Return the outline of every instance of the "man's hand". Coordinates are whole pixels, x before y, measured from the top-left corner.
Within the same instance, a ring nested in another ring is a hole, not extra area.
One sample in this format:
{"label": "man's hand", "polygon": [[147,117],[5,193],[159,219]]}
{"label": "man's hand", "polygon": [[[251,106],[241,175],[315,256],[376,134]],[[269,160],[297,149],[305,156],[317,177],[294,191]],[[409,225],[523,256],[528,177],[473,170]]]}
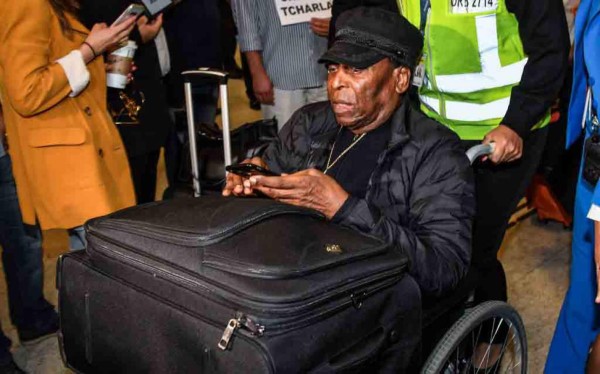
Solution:
{"label": "man's hand", "polygon": [[[226,196],[251,196],[255,194],[251,185],[248,182],[248,186],[246,187],[244,182],[248,179],[238,175],[232,173],[228,173],[226,179],[226,183],[221,195]],[[259,157],[255,157],[253,158],[244,160],[242,163],[251,163],[268,169],[268,165]]]}
{"label": "man's hand", "polygon": [[274,105],[274,96],[273,85],[270,79],[265,71],[252,75],[253,90],[256,97],[261,104]]}
{"label": "man's hand", "polygon": [[496,164],[518,160],[522,156],[523,146],[523,140],[517,133],[507,126],[502,124],[488,133],[483,140],[483,144],[495,143],[494,152],[488,157],[492,162]]}
{"label": "man's hand", "polygon": [[249,186],[255,191],[259,191],[268,196],[276,200],[293,205],[313,209],[318,211],[325,215],[327,219],[331,219],[345,202],[349,195],[334,179],[315,169],[308,169],[292,174],[279,177],[253,176],[243,183]]}
{"label": "man's hand", "polygon": [[137,22],[138,30],[140,34],[143,43],[147,43],[151,41],[156,37],[160,30],[162,26],[163,22],[162,13],[155,17],[151,23],[146,16],[140,17]]}
{"label": "man's hand", "polygon": [[317,35],[324,37],[328,37],[331,18],[311,18],[310,23],[310,27],[313,32]]}

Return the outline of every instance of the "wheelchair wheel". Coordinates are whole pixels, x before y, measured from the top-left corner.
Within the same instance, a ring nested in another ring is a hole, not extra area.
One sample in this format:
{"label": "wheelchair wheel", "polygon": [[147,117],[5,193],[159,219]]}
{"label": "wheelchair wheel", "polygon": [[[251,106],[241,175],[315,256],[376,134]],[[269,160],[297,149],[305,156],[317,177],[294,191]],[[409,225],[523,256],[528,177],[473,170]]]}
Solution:
{"label": "wheelchair wheel", "polygon": [[[506,373],[523,374],[527,373],[527,352],[526,335],[522,320],[514,308],[505,302],[495,301],[489,301],[481,304],[466,312],[446,333],[425,362],[421,374],[431,374]],[[495,351],[500,353],[499,358],[496,362],[492,362],[489,342],[493,342]]]}

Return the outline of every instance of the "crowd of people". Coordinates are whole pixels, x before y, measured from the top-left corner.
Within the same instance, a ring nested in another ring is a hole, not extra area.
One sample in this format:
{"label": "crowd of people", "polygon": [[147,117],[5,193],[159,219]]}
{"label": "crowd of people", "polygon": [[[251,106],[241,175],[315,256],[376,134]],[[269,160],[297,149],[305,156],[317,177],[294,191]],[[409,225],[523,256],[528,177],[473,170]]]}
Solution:
{"label": "crowd of people", "polygon": [[[151,20],[147,15],[111,24],[131,1],[25,0],[0,4],[4,22],[0,24],[0,131],[7,134],[7,142],[0,144],[0,242],[8,290],[11,319],[23,343],[57,331],[57,314],[42,294],[41,230],[67,229],[72,250],[85,249],[84,222],[132,205],[155,201],[159,154],[163,148],[168,171],[177,168],[179,140],[171,109],[182,106],[180,72],[202,66],[229,70],[233,78],[245,76],[251,107],[260,107],[264,119],[277,118],[280,140],[269,145],[262,155],[245,161],[283,174],[277,177],[227,175],[223,196],[254,196],[257,192],[282,202],[317,210],[330,221],[383,239],[409,258],[409,273],[425,298],[435,298],[453,290],[470,270],[478,275],[474,302],[508,299],[505,273],[497,255],[511,216],[538,167],[546,144],[550,114],[572,65],[575,71],[568,132],[570,144],[581,135],[583,122],[586,140],[597,133],[596,40],[599,30],[594,17],[600,12],[597,2],[567,0],[455,2],[444,0],[334,0],[330,17],[318,17],[284,26],[275,1],[243,0],[184,0]],[[596,321],[600,255],[599,198],[593,182],[579,178],[575,215],[571,287],[565,301],[548,359],[547,372],[584,372],[589,350],[599,331]],[[128,82],[145,97],[136,124],[115,124],[106,104],[120,99],[120,90],[107,87],[104,55],[129,40],[136,41],[135,65]],[[196,121],[214,124],[218,104],[216,85],[207,84],[193,87]],[[10,340],[0,334],[0,372],[21,372],[10,355]],[[492,355],[484,369],[494,369],[502,347],[494,340],[482,342],[472,356]],[[464,150],[481,142],[495,145],[491,154],[470,167]],[[245,73],[234,64],[231,40],[236,31]],[[578,5],[574,36],[569,41],[569,24]]]}

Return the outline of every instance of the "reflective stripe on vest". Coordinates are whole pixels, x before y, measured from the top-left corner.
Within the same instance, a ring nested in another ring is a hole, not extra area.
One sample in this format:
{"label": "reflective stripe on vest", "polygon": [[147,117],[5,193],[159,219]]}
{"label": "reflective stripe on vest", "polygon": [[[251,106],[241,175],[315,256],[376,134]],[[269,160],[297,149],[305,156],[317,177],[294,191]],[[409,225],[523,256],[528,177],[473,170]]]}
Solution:
{"label": "reflective stripe on vest", "polygon": [[[502,118],[505,114],[508,108],[510,101],[510,97],[482,104],[471,103],[455,101],[445,101],[445,118],[449,120],[471,122],[479,122],[487,120],[491,118]],[[439,115],[441,113],[440,102],[438,99],[426,96],[420,96],[421,102]]]}
{"label": "reflective stripe on vest", "polygon": [[[435,77],[437,88],[440,92],[455,93],[467,93],[474,92],[516,84],[520,82],[527,58],[512,64],[502,67],[499,54],[497,30],[496,18],[495,14],[486,14],[475,18],[476,25],[478,46],[481,62],[482,71],[478,73],[473,73],[446,75],[438,75]],[[504,112],[502,115],[488,118],[500,118],[504,116]]]}

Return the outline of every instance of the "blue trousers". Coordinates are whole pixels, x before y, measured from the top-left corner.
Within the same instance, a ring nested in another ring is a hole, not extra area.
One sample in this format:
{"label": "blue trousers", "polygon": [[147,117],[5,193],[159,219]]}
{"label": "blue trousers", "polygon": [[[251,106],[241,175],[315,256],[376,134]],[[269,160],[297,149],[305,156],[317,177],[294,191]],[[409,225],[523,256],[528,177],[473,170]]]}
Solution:
{"label": "blue trousers", "polygon": [[553,374],[572,373],[584,373],[589,350],[592,343],[600,330],[600,307],[594,303],[596,292],[596,274],[594,256],[594,222],[586,217],[592,203],[594,187],[582,179],[580,172],[577,188],[575,203],[572,245],[572,258],[570,276],[570,285],[564,300],[546,362],[545,373]]}
{"label": "blue trousers", "polygon": [[[46,301],[43,295],[43,268],[40,229],[36,226],[28,226],[23,224],[9,155],[0,157],[0,246],[2,246],[2,258],[8,291],[9,308],[11,321],[19,331],[37,331],[44,330],[48,323],[55,322],[56,316],[53,306]],[[4,363],[11,359],[9,349],[11,342],[0,330],[0,364]]]}

